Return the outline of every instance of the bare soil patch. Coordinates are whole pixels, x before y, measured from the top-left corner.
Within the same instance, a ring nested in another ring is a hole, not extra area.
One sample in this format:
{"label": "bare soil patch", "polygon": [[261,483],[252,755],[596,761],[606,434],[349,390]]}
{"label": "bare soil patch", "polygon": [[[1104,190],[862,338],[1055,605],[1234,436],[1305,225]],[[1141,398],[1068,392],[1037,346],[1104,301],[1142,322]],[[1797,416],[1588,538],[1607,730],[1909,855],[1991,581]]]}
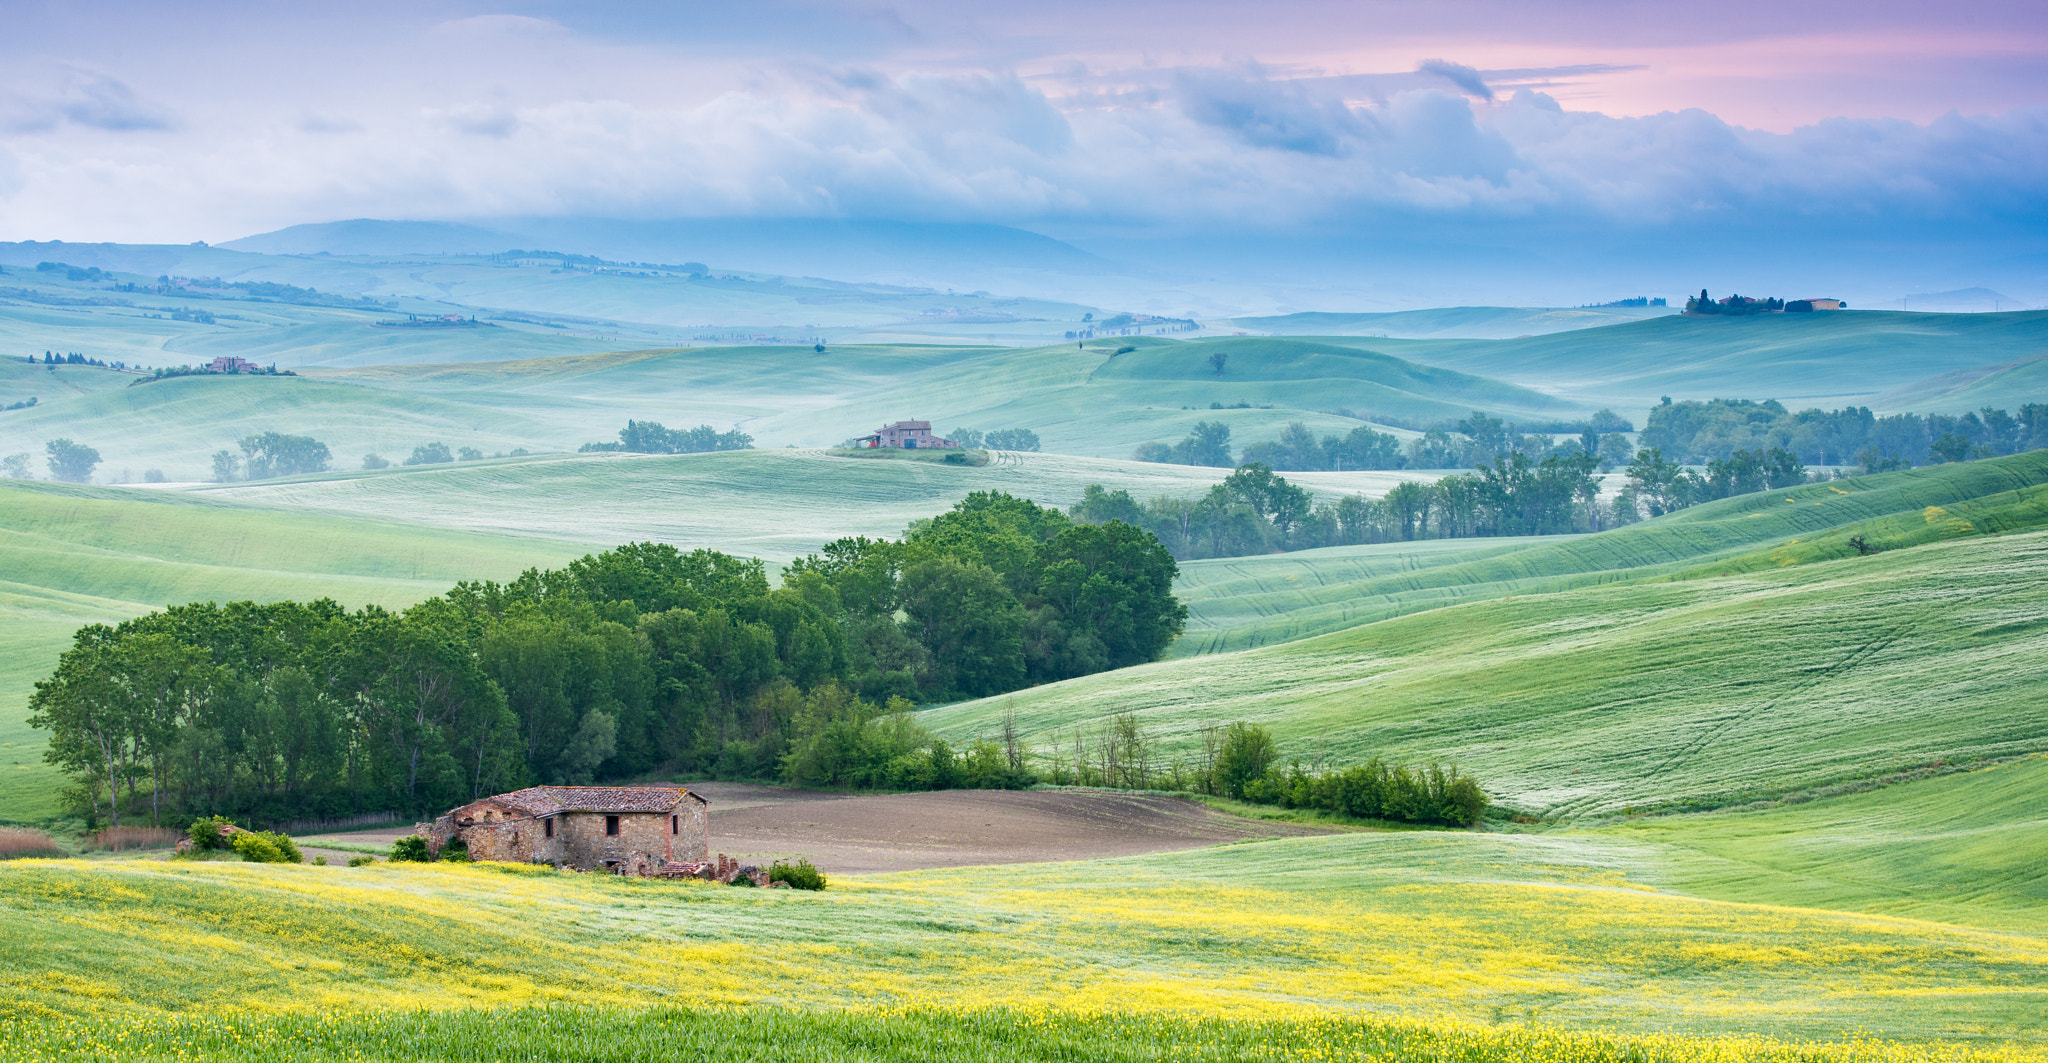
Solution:
{"label": "bare soil patch", "polygon": [[[688,783],[710,801],[710,849],[750,864],[805,858],[829,874],[853,875],[961,866],[1095,859],[1188,849],[1239,841],[1332,833],[1314,826],[1252,820],[1225,814],[1182,798],[1100,791],[946,791],[890,795],[850,795],[727,782]],[[410,829],[330,833],[298,840],[303,853],[328,855],[332,864],[344,863],[352,853],[321,848],[320,841],[387,846]]]}
{"label": "bare soil patch", "polygon": [[893,795],[844,795],[733,783],[705,782],[689,786],[710,800],[711,849],[753,864],[804,857],[826,872],[851,875],[961,866],[1094,859],[1187,849],[1238,841],[1331,833],[1312,826],[1257,821],[1231,816],[1182,798],[1097,791],[946,791]]}

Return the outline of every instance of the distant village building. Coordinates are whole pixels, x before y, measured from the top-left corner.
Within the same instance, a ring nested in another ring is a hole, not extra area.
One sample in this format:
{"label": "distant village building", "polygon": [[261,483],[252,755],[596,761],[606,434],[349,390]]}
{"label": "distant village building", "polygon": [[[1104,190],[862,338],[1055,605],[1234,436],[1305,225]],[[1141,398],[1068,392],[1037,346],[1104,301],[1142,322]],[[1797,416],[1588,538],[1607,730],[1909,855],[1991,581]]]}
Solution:
{"label": "distant village building", "polygon": [[248,371],[255,371],[259,366],[240,357],[230,356],[222,356],[215,359],[206,367],[207,371],[219,373],[238,373]]}
{"label": "distant village building", "polygon": [[942,449],[957,448],[958,444],[952,440],[933,435],[930,421],[910,420],[895,422],[859,439],[860,445],[867,448],[894,447],[908,449],[933,448]]}
{"label": "distant village building", "polygon": [[428,843],[436,852],[456,839],[463,841],[472,859],[553,865],[581,870],[643,876],[668,874],[679,864],[703,864],[709,857],[707,800],[683,787],[644,786],[632,787],[537,786],[478,800],[437,818],[427,833]]}
{"label": "distant village building", "polygon": [[1812,298],[1804,301],[1810,304],[1814,310],[1838,310],[1843,308],[1842,300],[1831,298]]}

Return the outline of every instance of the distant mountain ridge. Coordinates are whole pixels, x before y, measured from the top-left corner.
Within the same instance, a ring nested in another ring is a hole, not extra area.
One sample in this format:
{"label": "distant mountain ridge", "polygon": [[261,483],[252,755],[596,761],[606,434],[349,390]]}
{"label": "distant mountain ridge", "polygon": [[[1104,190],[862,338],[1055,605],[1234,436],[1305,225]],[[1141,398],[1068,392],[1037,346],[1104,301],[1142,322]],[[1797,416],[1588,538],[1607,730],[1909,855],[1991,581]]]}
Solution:
{"label": "distant mountain ridge", "polygon": [[225,242],[223,248],[272,254],[315,255],[486,254],[517,249],[589,254],[617,261],[671,263],[698,261],[720,268],[791,275],[957,287],[1030,270],[1114,274],[1119,267],[1077,247],[1039,234],[1000,225],[825,219],[722,219],[643,221],[596,218],[512,217],[463,222],[362,219],[299,225]]}

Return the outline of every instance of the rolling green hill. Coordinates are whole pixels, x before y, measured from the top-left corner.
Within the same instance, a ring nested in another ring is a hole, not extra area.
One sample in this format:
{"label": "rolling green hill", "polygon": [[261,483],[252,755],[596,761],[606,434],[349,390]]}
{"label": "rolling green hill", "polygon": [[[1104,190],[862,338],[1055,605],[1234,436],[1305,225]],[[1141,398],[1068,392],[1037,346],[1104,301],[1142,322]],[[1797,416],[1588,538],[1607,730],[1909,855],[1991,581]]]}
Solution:
{"label": "rolling green hill", "polygon": [[1188,634],[1173,648],[1176,656],[1243,649],[1301,638],[1458,602],[1686,572],[1710,565],[1709,572],[1735,572],[1848,555],[1847,537],[1861,532],[1876,542],[1905,545],[1954,535],[1961,520],[1981,531],[2031,528],[2042,524],[2043,484],[2048,482],[2048,451],[1856,479],[1723,500],[1597,535],[1441,540],[1330,548],[1290,554],[1192,562],[1184,567],[1182,586],[1191,610]]}
{"label": "rolling green hill", "polygon": [[[1275,438],[1286,423],[1299,419],[1323,434],[1345,434],[1364,422],[1329,410],[1369,408],[1404,418],[1458,417],[1476,408],[1547,420],[1573,413],[1570,407],[1534,391],[1337,346],[1284,340],[1234,339],[1190,343],[1147,339],[1028,349],[926,346],[685,348],[493,362],[312,370],[299,377],[196,376],[124,387],[137,377],[80,367],[60,368],[56,377],[91,381],[68,390],[45,386],[25,362],[0,372],[0,397],[18,390],[40,400],[34,409],[0,413],[0,453],[39,452],[47,439],[66,435],[99,449],[107,460],[102,480],[158,467],[174,482],[205,478],[208,455],[248,433],[275,431],[312,436],[331,446],[339,468],[353,467],[371,450],[392,458],[430,440],[486,452],[572,450],[581,443],[611,439],[628,418],[746,430],[762,447],[831,446],[887,422],[912,417],[934,420],[938,429],[1026,427],[1038,432],[1047,451],[1122,458],[1147,440],[1177,440],[1201,419],[1227,423],[1240,443]],[[1207,364],[1210,350],[1235,352],[1221,378]]]}
{"label": "rolling green hill", "polygon": [[[1874,403],[1880,394],[1941,375],[2008,364],[2048,351],[2048,311],[1943,314],[1861,310],[1730,318],[1673,316],[1548,335],[1498,340],[1399,340],[1330,338],[1329,342],[1363,346],[1405,359],[1545,389],[1583,406],[1609,405],[1626,415],[1656,403],[1661,395],[1683,400],[1719,397],[1776,398],[1793,407]],[[1944,399],[1903,397],[1887,399],[1883,411],[1908,408],[1962,412],[1984,403],[2010,409],[2027,402],[2048,401],[2048,389],[2037,374],[2014,374],[2001,384]]]}
{"label": "rolling green hill", "polygon": [[1519,308],[1499,307],[1451,307],[1422,310],[1368,313],[1310,312],[1234,319],[1233,324],[1275,335],[1331,336],[1335,335],[1408,338],[1513,338],[1597,327],[1677,313],[1670,307]]}
{"label": "rolling green hill", "polygon": [[[952,737],[986,734],[1010,710],[1038,743],[1135,711],[1176,756],[1192,756],[1203,724],[1243,719],[1271,726],[1288,754],[1347,762],[1373,754],[1453,760],[1473,770],[1505,806],[1554,820],[1730,804],[1946,760],[2015,755],[2048,749],[2048,721],[2032,662],[2048,642],[2048,453],[1869,479],[1728,500],[1620,531],[1359,580],[1386,596],[1379,610],[1408,614],[1266,649],[1175,660],[929,711],[927,721]],[[1883,552],[1863,558],[1845,545],[1849,533],[1865,533]]]}

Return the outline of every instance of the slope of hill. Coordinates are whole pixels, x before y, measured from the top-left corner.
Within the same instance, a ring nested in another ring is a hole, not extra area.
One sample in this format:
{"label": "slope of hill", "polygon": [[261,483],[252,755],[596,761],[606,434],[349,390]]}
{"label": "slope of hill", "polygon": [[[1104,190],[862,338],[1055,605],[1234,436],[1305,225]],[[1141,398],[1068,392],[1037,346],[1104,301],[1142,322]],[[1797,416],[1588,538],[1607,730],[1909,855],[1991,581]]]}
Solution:
{"label": "slope of hill", "polygon": [[[1617,532],[1422,570],[1413,579],[1443,602],[1467,593],[1489,597],[1259,650],[1176,660],[929,711],[929,722],[954,738],[985,734],[1010,710],[1038,743],[1135,711],[1175,755],[1191,756],[1203,724],[1243,719],[1270,725],[1287,753],[1349,762],[1374,754],[1454,760],[1474,771],[1506,806],[1560,821],[1632,810],[1713,807],[1930,763],[2034,752],[2048,746],[2048,721],[2031,661],[2048,643],[2048,489],[2041,485],[2048,453],[1920,472],[1919,480],[1875,478],[1888,502],[1844,494],[1831,503],[1796,491],[1735,499]],[[1694,559],[1730,550],[1744,521],[1774,528],[1775,545],[1700,564],[1675,555],[1692,543]],[[1607,558],[1608,572],[1584,564],[1575,580],[1511,582],[1559,572],[1573,555]],[[1899,514],[1915,486],[1929,499],[1946,490],[1965,499]],[[1864,558],[1842,544],[1859,529],[1884,551]],[[1984,483],[2032,479],[2002,497]]]}
{"label": "slope of hill", "polygon": [[1862,532],[1873,542],[1902,545],[1950,535],[1960,520],[1983,532],[2031,527],[2039,520],[2040,485],[2048,482],[2048,451],[1910,471],[1727,499],[1597,535],[1499,539],[1431,540],[1307,551],[1293,554],[1194,562],[1186,566],[1182,586],[1191,610],[1188,634],[1173,647],[1176,657],[1243,649],[1301,638],[1458,602],[1700,570],[1733,572],[1849,555],[1848,536]]}
{"label": "slope of hill", "polygon": [[[1038,454],[999,453],[982,467],[843,456],[829,451],[782,449],[673,456],[613,454],[556,455],[191,488],[196,495],[273,509],[323,511],[368,516],[398,513],[423,524],[606,543],[648,538],[780,561],[809,552],[841,535],[898,536],[910,521],[942,512],[973,491],[1000,490],[1062,508],[1077,501],[1090,483],[1139,495],[1198,496],[1233,470]],[[1326,498],[1362,491],[1381,493],[1406,473],[1300,473],[1301,484]]]}
{"label": "slope of hill", "polygon": [[[1401,358],[1544,388],[1583,405],[1611,405],[1619,411],[1640,410],[1666,394],[1677,400],[1722,397],[1776,398],[1790,405],[1871,404],[1880,393],[1941,374],[2008,363],[2048,350],[2048,311],[1965,314],[1930,314],[1861,310],[1732,318],[1670,316],[1598,328],[1507,340],[1367,340],[1332,338],[1330,342],[1366,346]],[[1986,402],[2007,408],[2048,398],[2035,379],[2015,380],[2015,385],[1941,406],[1952,413]]]}
{"label": "slope of hill", "polygon": [[[885,422],[914,416],[936,421],[939,429],[1031,427],[1053,452],[1122,457],[1147,440],[1177,440],[1202,419],[1228,424],[1239,444],[1273,437],[1295,419],[1324,434],[1346,434],[1364,422],[1333,409],[1373,410],[1422,419],[1465,416],[1474,408],[1547,420],[1583,412],[1532,390],[1342,347],[1288,340],[1230,339],[1190,343],[1137,339],[1027,349],[947,346],[768,346],[668,349],[496,362],[303,370],[299,378],[190,377],[121,390],[137,378],[65,368],[58,372],[101,391],[94,398],[42,394],[35,409],[0,413],[0,453],[39,450],[49,437],[70,436],[100,449],[110,468],[161,468],[174,482],[204,477],[209,453],[253,431],[310,435],[328,444],[345,467],[372,450],[389,457],[431,440],[485,451],[557,451],[612,438],[628,418],[742,429],[764,446],[831,446]],[[301,325],[268,328],[261,334],[283,344],[328,345],[366,359],[387,330],[367,326]],[[319,346],[261,348],[245,335],[224,346],[205,335],[178,342],[206,357],[232,350],[285,361]],[[33,389],[39,379],[24,361],[0,372],[0,396]],[[1209,354],[1227,355],[1225,374],[1215,374]],[[405,340],[417,350],[437,345],[431,336]]]}
{"label": "slope of hill", "polygon": [[1504,339],[1585,329],[1677,313],[1670,307],[1521,308],[1497,307],[1452,307],[1424,310],[1366,313],[1305,312],[1276,316],[1235,318],[1232,324],[1274,335],[1387,337],[1415,339],[1443,338]]}

